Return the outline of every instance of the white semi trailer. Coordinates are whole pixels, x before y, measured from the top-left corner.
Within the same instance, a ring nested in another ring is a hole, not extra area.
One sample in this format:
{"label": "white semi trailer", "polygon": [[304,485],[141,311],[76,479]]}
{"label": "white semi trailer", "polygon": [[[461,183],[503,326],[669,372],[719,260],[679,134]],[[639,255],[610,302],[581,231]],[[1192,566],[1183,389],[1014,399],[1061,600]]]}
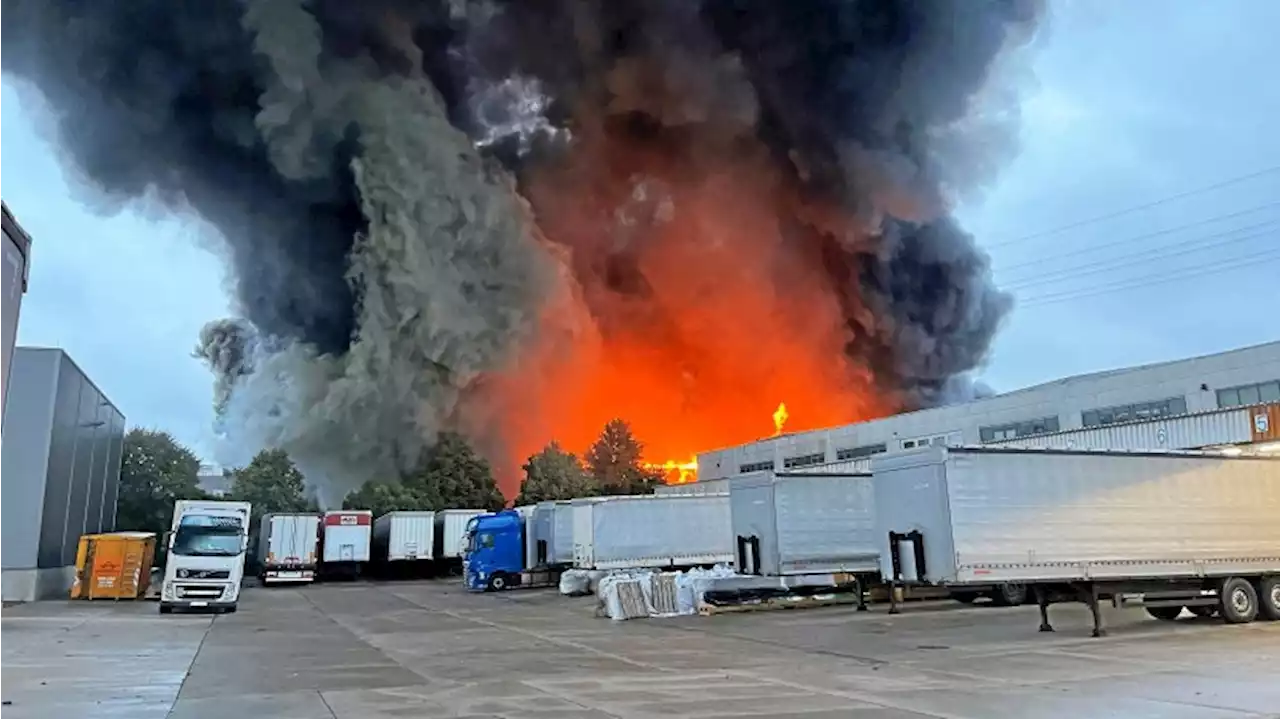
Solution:
{"label": "white semi trailer", "polygon": [[976,447],[933,447],[878,457],[872,464],[882,574],[893,584],[929,583],[960,589],[1003,581],[1029,585],[1041,609],[1041,631],[1052,631],[1047,608],[1057,602],[1083,601],[1092,611],[1095,637],[1104,635],[1099,600],[1121,601],[1139,594],[1152,617],[1173,621],[1185,608],[1199,615],[1219,614],[1226,622],[1241,623],[1260,617],[1280,620],[1280,457],[1223,455],[1218,453],[1081,451]]}
{"label": "white semi trailer", "polygon": [[573,565],[585,569],[674,568],[733,562],[732,526],[728,494],[707,495],[651,495],[617,496],[572,500]]}

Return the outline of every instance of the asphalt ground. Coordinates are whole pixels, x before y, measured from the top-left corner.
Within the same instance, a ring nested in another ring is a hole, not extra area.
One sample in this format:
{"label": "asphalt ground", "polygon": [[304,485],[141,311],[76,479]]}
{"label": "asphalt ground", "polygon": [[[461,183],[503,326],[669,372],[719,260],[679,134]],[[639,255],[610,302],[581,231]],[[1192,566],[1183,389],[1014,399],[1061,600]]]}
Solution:
{"label": "asphalt ground", "polygon": [[1055,634],[1039,634],[1035,607],[999,608],[938,602],[913,606],[893,617],[880,605],[863,614],[846,607],[615,622],[595,617],[594,598],[564,598],[551,589],[470,595],[454,582],[426,581],[247,589],[235,615],[159,615],[155,603],[42,602],[3,609],[3,717],[201,718],[552,717],[851,717],[856,719],[1038,717],[1280,717],[1280,622],[1230,626],[1213,619],[1151,620],[1138,609],[1108,609],[1109,637],[1093,639],[1083,606],[1054,606]]}

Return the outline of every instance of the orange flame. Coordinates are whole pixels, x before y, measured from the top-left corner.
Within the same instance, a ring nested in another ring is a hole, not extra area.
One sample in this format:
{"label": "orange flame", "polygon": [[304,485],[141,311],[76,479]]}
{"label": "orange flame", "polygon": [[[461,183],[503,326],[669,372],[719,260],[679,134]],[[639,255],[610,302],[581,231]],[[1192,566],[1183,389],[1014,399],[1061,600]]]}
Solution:
{"label": "orange flame", "polygon": [[773,436],[779,436],[782,432],[785,424],[788,420],[789,416],[785,403],[780,403],[772,416],[775,430]]}
{"label": "orange flame", "polygon": [[[544,307],[538,330],[505,372],[486,378],[485,390],[493,399],[467,420],[490,434],[499,434],[507,457],[496,466],[504,493],[514,497],[523,461],[553,439],[573,452],[584,453],[612,417],[628,421],[647,461],[670,470],[671,481],[689,481],[695,476],[695,462],[672,460],[761,438],[761,419],[776,410],[766,398],[787,398],[774,415],[774,430],[803,431],[880,417],[898,409],[896,398],[877,387],[873,375],[845,351],[864,329],[850,328],[838,283],[829,272],[821,245],[790,240],[789,223],[799,199],[764,148],[744,141],[725,152],[705,153],[640,144],[584,119],[573,151],[562,164],[540,167],[529,175],[528,194],[538,210],[542,241],[557,261],[559,295]],[[833,226],[841,211],[805,203],[805,211]],[[851,227],[840,236],[842,242],[856,243],[860,229]]]}
{"label": "orange flame", "polygon": [[684,462],[669,460],[659,464],[648,464],[644,466],[648,469],[663,472],[664,481],[668,484],[684,484],[697,480],[697,462],[696,457]]}

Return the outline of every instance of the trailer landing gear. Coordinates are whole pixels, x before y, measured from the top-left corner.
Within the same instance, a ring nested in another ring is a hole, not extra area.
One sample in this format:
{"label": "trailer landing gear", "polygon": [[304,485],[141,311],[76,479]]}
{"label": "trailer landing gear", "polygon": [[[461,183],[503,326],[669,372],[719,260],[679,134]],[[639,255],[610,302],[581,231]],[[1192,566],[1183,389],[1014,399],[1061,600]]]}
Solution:
{"label": "trailer landing gear", "polygon": [[1105,637],[1107,633],[1102,616],[1100,602],[1103,595],[1095,583],[1087,582],[1061,585],[1045,584],[1033,587],[1040,614],[1039,632],[1055,632],[1049,620],[1048,609],[1052,603],[1080,602],[1086,604],[1090,610],[1093,623],[1092,636],[1096,638]]}

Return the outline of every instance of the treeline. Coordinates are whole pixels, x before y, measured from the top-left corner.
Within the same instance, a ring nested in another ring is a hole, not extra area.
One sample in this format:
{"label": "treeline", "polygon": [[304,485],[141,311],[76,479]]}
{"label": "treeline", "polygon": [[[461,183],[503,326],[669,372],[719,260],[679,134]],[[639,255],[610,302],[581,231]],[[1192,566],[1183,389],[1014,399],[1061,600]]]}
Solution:
{"label": "treeline", "polygon": [[[516,505],[586,496],[647,493],[665,480],[660,471],[648,468],[641,462],[643,447],[624,420],[610,420],[582,459],[553,442],[527,459]],[[394,510],[436,510],[450,508],[500,509],[505,503],[488,463],[459,435],[444,432],[422,458],[415,470],[401,477],[369,482],[344,497],[343,508],[370,509],[377,516]],[[175,500],[210,498],[198,485],[199,457],[166,432],[133,428],[124,439],[116,529],[163,533],[169,529]],[[222,498],[252,502],[255,525],[261,514],[319,510],[307,493],[304,476],[283,450],[269,449],[259,452],[247,466],[223,471],[230,480],[230,492]]]}

